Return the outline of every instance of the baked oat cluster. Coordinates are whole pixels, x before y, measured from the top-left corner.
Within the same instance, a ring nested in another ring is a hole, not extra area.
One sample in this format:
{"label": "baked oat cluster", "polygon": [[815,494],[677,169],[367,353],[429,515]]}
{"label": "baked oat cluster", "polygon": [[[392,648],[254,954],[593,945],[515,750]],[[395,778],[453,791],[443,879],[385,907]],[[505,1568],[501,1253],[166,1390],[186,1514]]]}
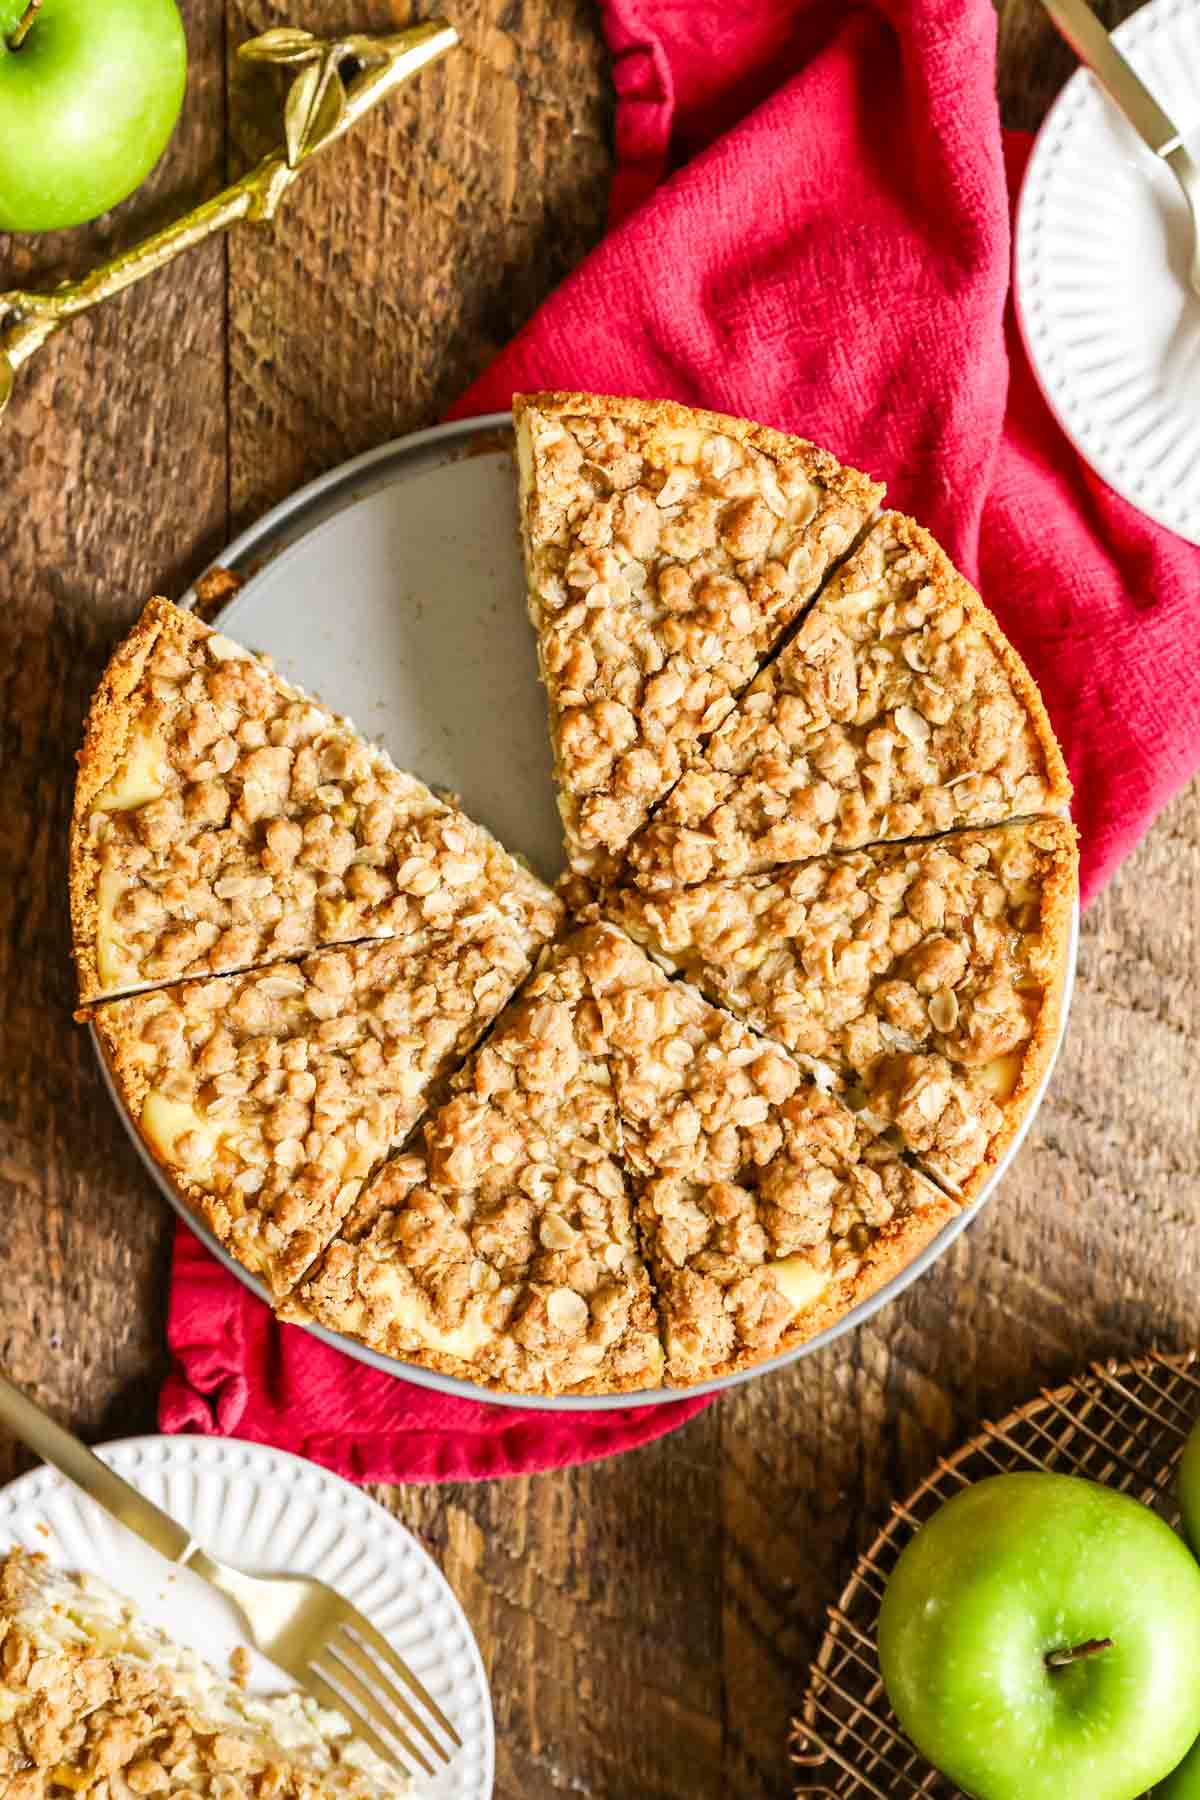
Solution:
{"label": "baked oat cluster", "polygon": [[410,1786],[349,1735],[343,1719],[295,1693],[268,1699],[253,1698],[144,1622],[117,1593],[92,1577],[71,1577],[18,1548],[0,1563],[0,1790],[7,1800],[125,1800],[153,1796],[172,1800],[397,1800]]}
{"label": "baked oat cluster", "polygon": [[124,1101],[178,1192],[232,1254],[267,1282],[282,1318],[320,1323],[394,1357],[512,1393],[582,1395],[697,1382],[763,1362],[833,1323],[910,1261],[978,1190],[1027,1115],[1056,1043],[1077,871],[1067,775],[1035,686],[988,611],[926,532],[896,512],[871,521],[882,488],[801,439],[665,403],[559,394],[517,398],[515,416],[529,607],[546,688],[569,867],[557,899],[484,831],[254,657],[163,602],[152,602],[98,690],[81,761],[72,855],[72,901],[81,988]]}
{"label": "baked oat cluster", "polygon": [[899,513],[885,513],[809,611],[795,637],[759,676],[628,853],[637,883],[653,892],[723,875],[740,874],[881,840],[912,838],[1062,808],[1070,794],[1066,771],[1034,684],[981,602],[928,533]]}
{"label": "baked oat cluster", "polygon": [[719,725],[768,652],[863,525],[882,493],[881,487],[807,442],[715,414],[566,394],[514,401],[529,571],[529,601],[547,695],[569,859],[580,870],[607,866],[677,779],[696,745]]}

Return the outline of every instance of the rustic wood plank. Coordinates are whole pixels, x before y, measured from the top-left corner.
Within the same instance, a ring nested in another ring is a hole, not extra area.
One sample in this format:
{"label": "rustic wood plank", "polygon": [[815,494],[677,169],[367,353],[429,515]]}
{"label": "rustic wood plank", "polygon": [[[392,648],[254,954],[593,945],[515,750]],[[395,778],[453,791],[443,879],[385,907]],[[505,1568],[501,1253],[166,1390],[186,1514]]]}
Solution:
{"label": "rustic wood plank", "polygon": [[[85,707],[108,651],[152,588],[176,589],[226,536],[224,251],[215,245],[73,325],[26,366],[0,433],[0,756],[11,801],[0,834],[0,1256],[9,1277],[0,1286],[0,1351],[5,1365],[43,1400],[93,1434],[113,1435],[148,1426],[162,1367],[162,1298],[166,1221],[103,1092],[87,1036],[73,1021],[64,874],[74,763]],[[222,22],[208,0],[185,7],[192,71],[181,127],[148,185],[114,214],[79,232],[0,240],[0,288],[80,270],[104,250],[133,239],[219,185],[223,169]],[[0,1476],[25,1463],[24,1454],[0,1442]]]}

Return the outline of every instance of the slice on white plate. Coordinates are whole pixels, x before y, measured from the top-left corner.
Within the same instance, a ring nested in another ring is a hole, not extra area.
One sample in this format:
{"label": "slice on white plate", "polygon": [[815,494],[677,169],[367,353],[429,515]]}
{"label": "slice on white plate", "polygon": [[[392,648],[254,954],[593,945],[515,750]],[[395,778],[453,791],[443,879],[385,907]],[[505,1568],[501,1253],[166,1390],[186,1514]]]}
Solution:
{"label": "slice on white plate", "polygon": [[[381,1631],[456,1726],[464,1746],[436,1779],[412,1781],[413,1800],[490,1800],[494,1776],[494,1737],[486,1679],[469,1625],[442,1574],[412,1536],[375,1502],[350,1484],[302,1459],[267,1447],[216,1438],[147,1437],[99,1447],[96,1453],[218,1555],[257,1573],[289,1571],[315,1576],[337,1589]],[[57,1473],[43,1466],[0,1490],[0,1554],[14,1546],[43,1554],[60,1570],[100,1580],[127,1598],[146,1627],[164,1633],[223,1676],[244,1663],[250,1704],[296,1690],[292,1682],[251,1647],[231,1606],[198,1576],[157,1556]],[[287,1703],[283,1714],[296,1716],[295,1703]]]}

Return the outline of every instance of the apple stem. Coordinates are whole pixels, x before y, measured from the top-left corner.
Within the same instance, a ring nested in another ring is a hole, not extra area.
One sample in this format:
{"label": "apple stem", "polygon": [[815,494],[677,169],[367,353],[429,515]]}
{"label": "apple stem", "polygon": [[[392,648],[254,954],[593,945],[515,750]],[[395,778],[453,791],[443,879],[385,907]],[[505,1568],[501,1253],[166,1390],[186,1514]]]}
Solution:
{"label": "apple stem", "polygon": [[28,35],[43,0],[29,0],[26,10],[7,40],[8,48],[12,51],[18,51]]}
{"label": "apple stem", "polygon": [[1109,1638],[1088,1640],[1074,1647],[1061,1649],[1049,1652],[1045,1657],[1046,1666],[1052,1669],[1069,1666],[1079,1661],[1098,1655],[1113,1647],[1113,1640]]}

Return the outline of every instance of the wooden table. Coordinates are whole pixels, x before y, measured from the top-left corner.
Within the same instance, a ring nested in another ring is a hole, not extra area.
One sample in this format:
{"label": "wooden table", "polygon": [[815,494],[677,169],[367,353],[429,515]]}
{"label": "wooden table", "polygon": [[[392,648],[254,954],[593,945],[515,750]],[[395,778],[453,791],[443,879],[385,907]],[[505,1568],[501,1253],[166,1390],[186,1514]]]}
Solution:
{"label": "wooden table", "polygon": [[[610,164],[611,103],[596,13],[586,0],[456,0],[464,47],[316,170],[289,203],[276,236],[241,231],[75,326],[29,367],[0,435],[0,725],[6,809],[0,828],[0,1356],[16,1378],[85,1434],[98,1439],[152,1428],[164,1360],[164,1282],[169,1223],[102,1092],[87,1039],[74,1024],[63,875],[73,762],[86,703],[107,652],[152,589],[175,593],[238,530],[302,481],[370,445],[431,422],[600,233]],[[704,1800],[787,1795],[786,1728],[828,1603],[871,1521],[968,1429],[1097,1356],[1196,1341],[1200,1151],[1196,1065],[1200,947],[1200,787],[1176,801],[1085,920],[1072,1029],[1050,1097],[1002,1195],[935,1271],[848,1341],[724,1398],[669,1441],[606,1465],[508,1484],[387,1492],[385,1502],[423,1538],[464,1601],[493,1676],[503,1800],[570,1794],[629,1800]],[[232,45],[286,18],[315,27],[408,20],[404,2],[185,0],[193,72],[182,129],[150,186],[112,221],[75,235],[0,244],[0,287],[73,270],[207,194],[261,145],[227,79]],[[1032,126],[1071,65],[1031,0],[1002,5],[1003,95],[1009,122]],[[27,1466],[23,1451],[0,1442],[0,1476]],[[405,219],[405,255],[395,255],[397,215]]]}

